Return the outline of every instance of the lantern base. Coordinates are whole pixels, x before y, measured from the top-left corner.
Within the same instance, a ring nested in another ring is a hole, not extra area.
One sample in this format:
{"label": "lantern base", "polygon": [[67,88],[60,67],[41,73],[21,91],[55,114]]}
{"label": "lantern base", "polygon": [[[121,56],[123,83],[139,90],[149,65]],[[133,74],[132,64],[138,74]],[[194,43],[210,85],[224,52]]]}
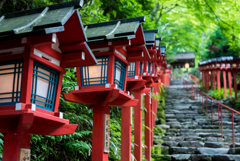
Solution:
{"label": "lantern base", "polygon": [[32,109],[27,109],[23,110],[17,110],[1,111],[0,114],[0,133],[24,133],[28,134],[45,135],[62,135],[73,134],[77,128],[77,124],[69,124],[69,120],[58,118],[60,117],[53,116],[39,112],[31,110]]}
{"label": "lantern base", "polygon": [[144,88],[145,88],[146,80],[140,79],[132,79],[128,78],[127,83],[127,91],[132,91],[130,92],[137,90]]}
{"label": "lantern base", "polygon": [[121,90],[120,89],[111,87],[112,88],[87,89],[83,89],[79,90],[71,91],[68,93],[64,93],[63,95],[65,99],[65,100],[78,103],[91,104],[101,104],[105,105],[107,104],[110,106],[127,106],[129,107],[134,106],[138,104],[138,100],[134,99],[133,98],[130,94],[131,93],[128,94]]}

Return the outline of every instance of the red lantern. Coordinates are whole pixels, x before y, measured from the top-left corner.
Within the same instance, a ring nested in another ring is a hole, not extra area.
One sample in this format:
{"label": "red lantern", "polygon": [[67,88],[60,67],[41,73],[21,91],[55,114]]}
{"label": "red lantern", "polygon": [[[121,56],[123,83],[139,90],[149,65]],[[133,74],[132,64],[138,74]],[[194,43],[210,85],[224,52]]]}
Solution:
{"label": "red lantern", "polygon": [[92,161],[103,161],[108,160],[109,144],[109,132],[107,131],[109,124],[105,121],[109,119],[109,106],[119,106],[127,108],[138,105],[138,100],[133,99],[129,92],[126,91],[128,67],[130,61],[142,60],[144,57],[148,57],[144,44],[145,43],[143,38],[142,29],[140,22],[144,21],[145,17],[138,17],[136,18],[126,19],[94,24],[86,25],[85,27],[89,45],[98,61],[98,65],[78,67],[77,70],[77,80],[78,78],[77,86],[74,91],[64,94],[65,99],[71,101],[79,103],[86,103],[89,107],[93,109],[93,130]]}
{"label": "red lantern", "polygon": [[31,134],[44,135],[62,135],[74,133],[77,125],[69,124],[69,120],[63,119],[63,114],[58,112],[58,108],[60,96],[63,74],[65,73],[64,67],[73,67],[75,63],[86,65],[96,64],[95,58],[85,42],[86,40],[84,31],[80,20],[78,11],[73,8],[80,8],[80,1],[75,1],[62,4],[55,5],[37,9],[7,14],[2,17],[0,21],[0,33],[1,37],[0,56],[0,79],[1,83],[0,88],[0,120],[2,123],[0,126],[0,132],[4,134],[3,161],[16,161],[21,160],[21,152],[25,150],[29,155],[30,141]]}

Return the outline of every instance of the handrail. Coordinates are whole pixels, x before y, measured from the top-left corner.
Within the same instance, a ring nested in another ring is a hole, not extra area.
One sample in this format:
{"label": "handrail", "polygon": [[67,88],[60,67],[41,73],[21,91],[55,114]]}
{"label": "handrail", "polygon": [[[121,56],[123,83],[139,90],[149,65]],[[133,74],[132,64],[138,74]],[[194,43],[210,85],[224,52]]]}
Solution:
{"label": "handrail", "polygon": [[[232,130],[233,146],[235,149],[235,144],[234,127],[234,113],[236,113],[240,115],[240,112],[233,109],[221,103],[215,99],[211,97],[207,94],[202,91],[198,88],[194,87],[191,83],[184,79],[183,80],[183,86],[187,91],[190,86],[191,90],[191,96],[192,100],[196,98],[194,97],[197,96],[198,100],[198,102],[202,102],[202,109],[204,112],[204,104],[205,104],[206,104],[206,114],[208,114],[207,98],[211,100],[211,120],[213,125],[213,112],[212,103],[213,101],[217,103],[218,107],[218,120],[219,129],[219,133],[221,133],[223,139],[223,122],[222,107],[224,107],[231,111],[232,113]],[[199,96],[202,96],[202,101],[200,99],[199,101]],[[205,96],[205,102],[203,100]],[[220,105],[220,109],[219,111],[219,107]],[[221,113],[221,116],[219,116],[220,115]],[[220,128],[221,125],[221,130]],[[220,119],[221,117],[221,121]]]}
{"label": "handrail", "polygon": [[199,84],[199,79],[197,77],[190,73],[188,73],[188,75],[192,80],[195,84]]}

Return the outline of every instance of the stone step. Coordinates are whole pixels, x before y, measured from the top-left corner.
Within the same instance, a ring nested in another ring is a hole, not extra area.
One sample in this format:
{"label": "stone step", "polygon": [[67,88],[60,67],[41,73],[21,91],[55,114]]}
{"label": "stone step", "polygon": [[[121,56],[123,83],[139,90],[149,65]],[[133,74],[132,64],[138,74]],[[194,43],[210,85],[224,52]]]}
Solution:
{"label": "stone step", "polygon": [[229,150],[230,145],[228,143],[222,142],[204,142],[204,147],[215,148],[228,148]]}
{"label": "stone step", "polygon": [[169,154],[196,154],[198,149],[199,148],[191,147],[170,147],[169,150]]}
{"label": "stone step", "polygon": [[156,161],[240,161],[240,155],[232,155],[228,154],[216,155],[211,155],[193,154],[181,154],[165,155],[153,154],[152,157]]}
{"label": "stone step", "polygon": [[227,154],[229,150],[229,148],[213,148],[205,147],[202,147],[198,148],[196,152],[197,154],[210,155],[216,155],[223,154]]}

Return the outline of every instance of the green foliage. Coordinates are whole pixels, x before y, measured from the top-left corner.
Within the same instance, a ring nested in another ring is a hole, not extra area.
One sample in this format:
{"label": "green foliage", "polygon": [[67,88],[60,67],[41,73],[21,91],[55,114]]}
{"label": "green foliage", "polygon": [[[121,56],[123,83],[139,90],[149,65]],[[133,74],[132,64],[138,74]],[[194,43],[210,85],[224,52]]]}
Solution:
{"label": "green foliage", "polygon": [[162,152],[162,150],[160,146],[158,145],[156,146],[151,147],[151,153],[154,154],[159,154],[159,156]]}
{"label": "green foliage", "polygon": [[[221,88],[219,93],[218,89],[216,90],[213,89],[208,91],[207,94],[215,99],[220,100],[221,100],[225,99],[224,94],[224,88]],[[227,94],[229,97],[229,89],[226,89]],[[234,90],[233,92],[232,90],[232,96],[236,95],[235,94]]]}
{"label": "green foliage", "polygon": [[169,155],[162,155],[158,154],[154,154],[150,157],[152,157],[151,160],[152,161],[171,161],[171,156]]}
{"label": "green foliage", "polygon": [[3,134],[0,133],[0,158],[2,158],[2,154],[3,146]]}
{"label": "green foliage", "polygon": [[156,126],[154,129],[154,135],[163,136],[165,132],[165,130],[163,130],[160,126]]}

